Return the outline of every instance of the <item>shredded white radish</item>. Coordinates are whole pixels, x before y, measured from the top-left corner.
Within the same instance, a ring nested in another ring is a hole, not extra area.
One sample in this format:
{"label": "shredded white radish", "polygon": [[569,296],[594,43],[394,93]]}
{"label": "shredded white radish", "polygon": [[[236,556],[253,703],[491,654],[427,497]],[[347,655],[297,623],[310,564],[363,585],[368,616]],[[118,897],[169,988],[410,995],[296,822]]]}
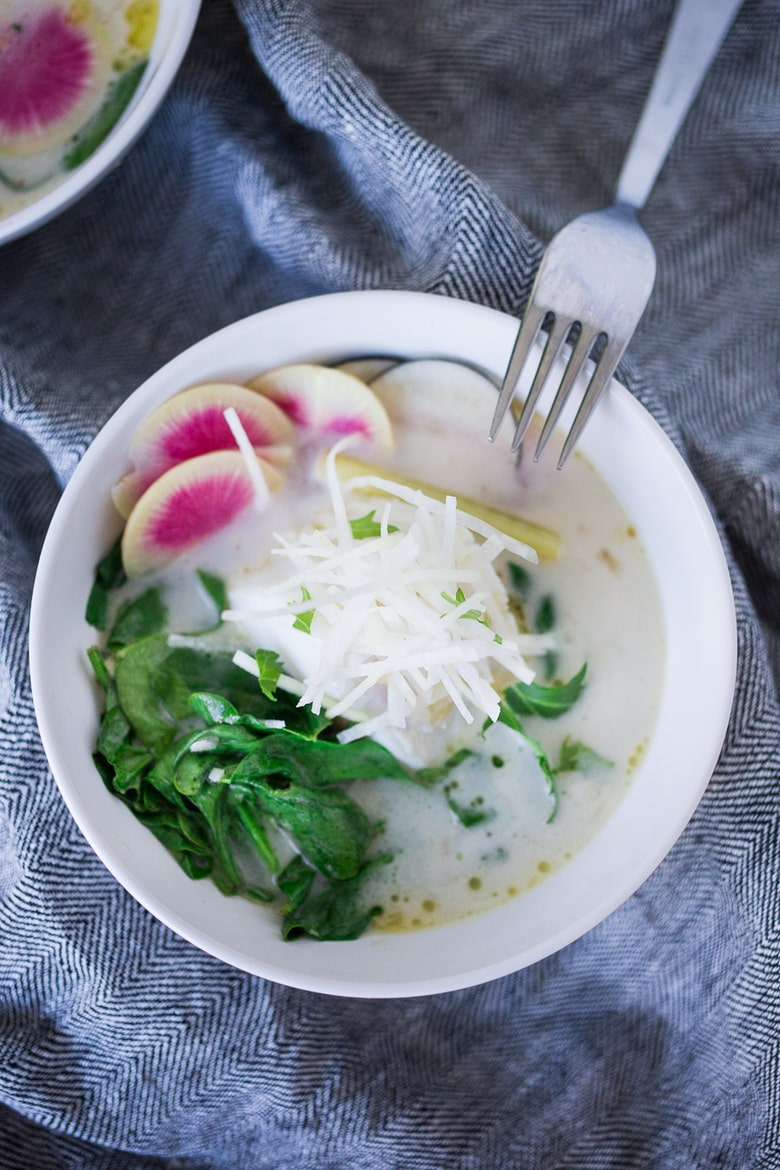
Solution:
{"label": "shredded white radish", "polygon": [[253,487],[256,507],[261,510],[266,507],[270,499],[270,491],[255,451],[237,412],[234,407],[230,406],[225,409],[223,413],[245,463]]}
{"label": "shredded white radish", "polygon": [[[335,459],[350,438],[336,443],[325,460],[325,481],[332,510],[318,526],[279,536],[272,551],[274,565],[243,579],[223,617],[265,638],[257,643],[269,647],[267,635],[276,631],[285,671],[278,685],[299,696],[299,704],[355,723],[338,735],[343,742],[396,729],[402,731],[437,724],[444,710],[455,711],[466,724],[499,718],[502,690],[514,679],[530,681],[535,673],[524,656],[536,656],[554,645],[552,637],[519,633],[495,560],[506,552],[536,560],[533,550],[459,508],[453,495],[442,502],[378,476],[361,476],[342,484],[336,473]],[[373,506],[376,530],[364,539],[355,535],[351,525]],[[239,650],[233,661],[258,675],[255,659]],[[366,486],[382,493],[380,500],[365,496]],[[280,565],[286,560],[290,573],[280,579]]]}
{"label": "shredded white radish", "polygon": [[[413,505],[417,504],[419,496],[426,499],[431,506],[431,510],[439,511],[445,508],[445,504],[426,496],[418,489],[406,487],[391,480],[372,475],[355,476],[348,482],[353,489],[372,488],[376,491],[393,495]],[[538,563],[538,554],[531,546],[505,534],[501,533],[486,521],[457,508],[458,522],[475,533],[489,538],[495,534],[499,535],[505,549],[533,563]]]}

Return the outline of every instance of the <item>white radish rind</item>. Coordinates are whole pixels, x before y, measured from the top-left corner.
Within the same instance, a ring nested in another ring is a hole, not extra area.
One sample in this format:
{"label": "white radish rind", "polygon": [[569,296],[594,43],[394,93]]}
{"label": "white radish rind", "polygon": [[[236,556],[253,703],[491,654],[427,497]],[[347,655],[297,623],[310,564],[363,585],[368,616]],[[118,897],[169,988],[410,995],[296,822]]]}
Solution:
{"label": "white radish rind", "polygon": [[457,418],[467,426],[479,427],[482,419],[486,436],[497,396],[496,386],[488,377],[469,366],[453,360],[429,358],[400,362],[371,380],[371,389],[383,404],[391,419],[408,425],[441,428],[448,418]]}

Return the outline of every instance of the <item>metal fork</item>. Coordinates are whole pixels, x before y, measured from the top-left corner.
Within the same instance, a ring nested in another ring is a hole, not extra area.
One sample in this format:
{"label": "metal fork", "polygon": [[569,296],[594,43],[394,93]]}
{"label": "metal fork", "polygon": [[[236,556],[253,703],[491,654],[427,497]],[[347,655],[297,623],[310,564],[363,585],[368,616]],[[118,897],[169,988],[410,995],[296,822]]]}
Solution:
{"label": "metal fork", "polygon": [[496,406],[489,437],[495,439],[519,377],[545,323],[547,339],[527,397],[517,420],[512,449],[518,451],[530,424],[538,399],[574,326],[580,327],[536,447],[534,458],[538,461],[581,374],[597,341],[601,348],[559,458],[558,469],[562,468],[610,380],[647,304],[655,280],[656,258],[652,243],[637,221],[636,212],[644,206],[675,137],[743,0],[680,0],[646,103],[623,165],[611,207],[581,215],[559,230],[545,250],[520,326]]}

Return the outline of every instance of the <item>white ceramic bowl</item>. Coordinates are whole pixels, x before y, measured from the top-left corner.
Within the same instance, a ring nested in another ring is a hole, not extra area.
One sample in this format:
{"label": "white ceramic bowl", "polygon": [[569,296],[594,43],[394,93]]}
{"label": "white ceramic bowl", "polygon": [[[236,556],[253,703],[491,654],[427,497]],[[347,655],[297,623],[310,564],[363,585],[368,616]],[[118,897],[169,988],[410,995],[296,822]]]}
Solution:
{"label": "white ceramic bowl", "polygon": [[127,436],[158,403],[188,385],[218,377],[241,380],[260,370],[295,360],[332,361],[361,354],[438,355],[468,361],[499,375],[506,366],[517,322],[496,311],[432,295],[398,292],[356,292],[330,295],[279,306],[225,328],[174,359],[136,391],[107,423],[81,461],[56,511],[42,553],[32,602],[31,659],[33,693],[44,745],[61,792],[87,840],[118,881],[156,917],[197,946],[239,968],[291,986],[347,996],[396,997],[453,990],[499,977],[545,957],[589,930],[629,897],[659,864],[686,825],[715,767],[729,717],[735,677],[735,621],[730,583],[720,542],[706,505],[682,458],[651,417],[626,390],[614,382],[586,430],[580,445],[633,520],[657,576],[667,643],[665,674],[656,730],[629,790],[597,835],[565,866],[523,895],[486,914],[445,926],[403,934],[372,933],[350,943],[282,942],[276,915],[250,902],[223,897],[209,882],[191,882],[165,850],[104,787],[91,761],[100,704],[84,656],[94,634],[82,617],[95,565],[119,529],[108,492],[126,459]]}
{"label": "white ceramic bowl", "polygon": [[160,0],[158,24],[147,67],[133,99],[115,127],[94,153],[59,184],[22,209],[0,220],[0,245],[21,236],[53,218],[81,197],[103,177],[107,171],[117,164],[142,132],[164,99],[188,48],[200,8],[200,0]]}

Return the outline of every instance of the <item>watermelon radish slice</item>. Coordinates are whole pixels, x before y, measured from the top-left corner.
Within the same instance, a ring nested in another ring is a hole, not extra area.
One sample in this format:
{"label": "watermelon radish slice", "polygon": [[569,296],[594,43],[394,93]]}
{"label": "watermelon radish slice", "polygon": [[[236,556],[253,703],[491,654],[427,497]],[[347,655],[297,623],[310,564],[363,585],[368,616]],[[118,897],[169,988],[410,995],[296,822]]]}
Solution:
{"label": "watermelon radish slice", "polygon": [[[226,527],[256,502],[257,497],[243,456],[238,451],[215,451],[179,463],[157,479],[139,500],[129,517],[122,538],[122,559],[128,578],[136,578],[162,569],[177,557]],[[266,461],[258,459],[269,490],[276,491],[281,481],[281,473]]]}
{"label": "watermelon radish slice", "polygon": [[13,156],[25,156],[39,153],[71,137],[90,117],[101,103],[110,71],[110,47],[104,32],[87,20],[71,19],[66,4],[45,4],[31,13],[29,4],[17,3],[18,16],[0,21],[0,152]]}
{"label": "watermelon radish slice", "polygon": [[175,395],[160,406],[142,423],[132,438],[128,453],[134,469],[118,482],[112,493],[115,507],[126,518],[144,492],[164,473],[181,462],[217,450],[236,450],[236,441],[223,414],[230,406],[235,409],[252,446],[274,462],[295,439],[295,429],[286,415],[269,399],[240,385],[229,383],[208,383],[189,388]]}
{"label": "watermelon radish slice", "polygon": [[381,447],[390,448],[393,444],[392,428],[385,408],[373,392],[358,378],[337,369],[314,364],[301,363],[279,367],[251,380],[249,386],[272,400],[298,425],[334,436],[358,434]]}

